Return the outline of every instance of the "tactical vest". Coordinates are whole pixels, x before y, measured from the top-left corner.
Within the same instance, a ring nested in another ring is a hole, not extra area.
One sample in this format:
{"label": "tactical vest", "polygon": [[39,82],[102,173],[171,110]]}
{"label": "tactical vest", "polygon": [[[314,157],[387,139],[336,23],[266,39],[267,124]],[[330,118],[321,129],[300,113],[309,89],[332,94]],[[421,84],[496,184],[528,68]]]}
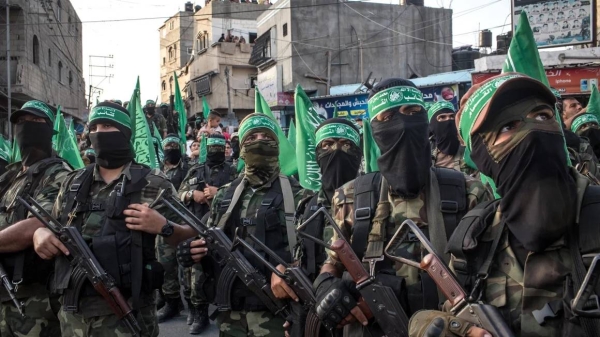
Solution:
{"label": "tactical vest", "polygon": [[186,175],[188,170],[188,166],[187,162],[184,157],[183,159],[182,157],[180,164],[175,168],[176,172],[169,180],[172,183],[176,190],[180,190],[179,189]]}
{"label": "tactical vest", "polygon": [[[40,283],[45,284],[52,270],[52,263],[41,259],[34,251],[32,247],[20,252],[2,254],[2,262],[9,276],[14,284],[18,284],[25,285],[35,283]],[[24,187],[18,196],[23,197],[30,195],[36,190],[42,179],[46,170],[55,165],[62,165],[66,162],[58,157],[51,157],[37,162],[27,169]],[[0,205],[0,212],[6,212],[8,208],[12,206],[14,215],[12,218],[13,224],[26,219],[28,213],[26,208],[14,200],[8,200],[4,199]],[[19,171],[15,170],[7,173],[0,178],[0,195],[4,195],[11,186]]]}
{"label": "tactical vest", "polygon": [[[267,244],[276,254],[286,261],[291,262],[291,253],[296,244],[296,236],[293,226],[294,206],[294,199],[288,177],[281,175],[273,183],[262,199],[261,204],[254,217],[248,215],[244,218],[240,218],[240,210],[241,202],[240,197],[243,178],[238,178],[231,183],[218,207],[219,226],[225,231],[230,238],[234,237],[236,228],[243,226],[255,226],[254,236],[262,242]],[[232,310],[262,311],[267,310],[263,303],[238,280],[233,286]],[[267,269],[253,255],[244,253],[246,257],[252,265],[264,275],[270,275]],[[282,226],[286,226],[289,251],[285,250],[286,246],[282,231]],[[278,265],[279,263],[266,254],[262,256],[272,264]],[[282,225],[279,214],[283,210],[287,222]]]}
{"label": "tactical vest", "polygon": [[[194,190],[203,191],[207,184],[218,188],[230,182],[232,167],[226,163],[222,163],[223,168],[214,179],[212,179],[211,168],[204,163],[195,167],[189,172],[189,176],[194,178],[190,179],[189,184],[191,186],[196,186]],[[210,204],[199,204],[192,201],[189,206],[191,211],[199,218],[202,218],[206,213],[210,211]]]}
{"label": "tactical vest", "polygon": [[[319,268],[327,258],[327,254],[324,247],[310,240],[304,240],[300,239],[299,246],[296,248],[301,250],[300,255],[300,259],[302,266],[312,281],[319,275]],[[298,207],[296,214],[296,222],[301,223],[313,216],[322,205],[318,204],[318,195],[316,195],[304,199]],[[322,213],[319,213],[311,222],[306,224],[304,232],[309,235],[318,238],[323,238],[326,224]]]}
{"label": "tactical vest", "polygon": [[[450,169],[431,167],[431,173],[436,180],[439,190],[439,203],[431,204],[434,196],[428,183],[427,204],[428,226],[422,229],[425,234],[431,241],[438,254],[442,255],[447,241],[462,217],[467,211],[466,183],[464,173]],[[383,256],[383,248],[393,235],[397,224],[386,220],[385,238],[372,231],[376,229],[372,225],[378,203],[382,197],[387,197],[387,188],[382,190],[382,177],[379,171],[358,177],[354,183],[354,208],[351,246],[359,258],[377,258]],[[441,301],[438,296],[437,287],[427,273],[419,272],[422,292],[407,294],[411,312],[423,309],[437,309]],[[377,264],[377,270],[389,273],[393,273],[392,264],[388,258]],[[440,221],[435,221],[434,212],[441,212]],[[409,242],[414,242],[415,238],[410,236],[405,239]],[[383,242],[371,238],[379,237]]]}
{"label": "tactical vest", "polygon": [[[588,262],[600,251],[600,226],[598,226],[598,214],[600,214],[600,187],[588,185],[583,194],[578,223],[570,226],[565,236],[567,245],[570,249],[574,270],[571,271],[571,280],[565,280],[566,285],[571,285],[572,289],[565,288],[565,298],[547,303],[544,307],[532,313],[540,325],[544,325],[547,319],[563,319],[562,336],[583,336],[592,337],[597,336],[600,329],[600,321],[596,319],[578,317],[573,314],[570,307],[574,294],[581,285],[586,272],[584,261]],[[447,250],[453,255],[452,266],[459,282],[467,292],[471,301],[485,300],[485,280],[491,268],[503,231],[504,225],[498,226],[489,240],[483,240],[483,235],[492,224],[500,202],[500,199],[482,203],[467,213],[459,224],[448,243]],[[600,293],[600,284],[596,284],[594,297]],[[501,310],[508,323],[510,314]],[[598,306],[597,300],[593,306]]]}
{"label": "tactical vest", "polygon": [[[95,164],[89,165],[78,173],[73,180],[65,197],[65,205],[60,218],[61,224],[67,224],[71,215],[76,215],[70,225],[76,227],[81,232],[84,219],[88,213],[102,213],[102,228],[99,234],[93,237],[90,246],[92,251],[101,265],[114,279],[125,298],[132,297],[134,309],[139,308],[140,293],[150,294],[154,289],[159,289],[162,285],[164,271],[160,263],[156,262],[155,251],[155,235],[127,229],[123,212],[131,204],[140,202],[142,190],[149,182],[144,178],[150,173],[151,169],[143,165],[132,163],[130,167],[131,179],[123,188],[123,181],[119,182],[106,200],[99,200],[90,195],[90,189],[94,179],[93,175]],[[77,312],[78,308],[79,296],[93,296],[98,295],[83,273],[78,269],[73,270],[67,259],[63,258],[56,261],[56,288],[65,292],[64,306],[68,311]]]}

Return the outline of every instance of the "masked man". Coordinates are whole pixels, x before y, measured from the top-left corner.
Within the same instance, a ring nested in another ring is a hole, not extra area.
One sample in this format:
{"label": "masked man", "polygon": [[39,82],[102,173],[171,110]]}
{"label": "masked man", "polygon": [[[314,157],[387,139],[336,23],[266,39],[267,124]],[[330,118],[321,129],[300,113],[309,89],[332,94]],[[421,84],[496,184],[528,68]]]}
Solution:
{"label": "masked man", "polygon": [[147,100],[146,104],[143,108],[148,124],[151,133],[156,137],[160,136],[161,139],[166,138],[167,134],[167,123],[165,117],[161,113],[157,113],[155,103],[153,100]]}
{"label": "masked man", "polygon": [[[429,127],[421,93],[412,82],[404,79],[388,79],[382,81],[372,89],[368,103],[373,137],[382,154],[377,161],[381,173],[367,174],[347,183],[337,190],[333,198],[333,212],[336,223],[345,234],[357,256],[364,261],[379,259],[383,254],[383,249],[393,234],[393,228],[397,228],[404,220],[410,219],[426,230],[436,251],[443,255],[447,240],[464,214],[480,202],[487,200],[489,196],[481,182],[454,170],[432,167],[431,152],[428,134]],[[313,285],[317,299],[316,311],[319,317],[332,326],[344,325],[358,320],[361,324],[353,324],[346,329],[348,334],[361,336],[369,330],[371,334],[382,333],[376,323],[366,328],[367,320],[361,310],[356,306],[357,292],[354,283],[340,279],[345,268],[334,252],[330,254]],[[382,284],[397,289],[396,295],[401,305],[408,294],[408,313],[417,311],[423,308],[437,308],[440,302],[435,285],[427,275],[408,265],[394,264],[386,258],[376,265],[376,275]],[[397,254],[410,258],[421,253],[420,243],[408,240],[398,249]],[[406,281],[407,291],[402,291],[403,277]],[[338,238],[335,232],[332,240]],[[332,315],[335,310],[340,314]],[[380,200],[380,194],[386,197]]]}
{"label": "masked man", "polygon": [[[89,115],[90,137],[96,156],[96,163],[69,175],[62,186],[51,213],[64,226],[70,226],[78,229],[101,265],[112,277],[130,305],[141,328],[141,336],[159,336],[153,293],[162,286],[163,267],[156,261],[155,252],[156,235],[162,235],[167,243],[175,244],[196,234],[191,228],[175,224],[176,217],[159,205],[153,209],[149,207],[155,200],[161,190],[165,193],[176,193],[172,185],[159,170],[140,165],[134,162],[130,139],[131,133],[129,112],[124,108],[113,103],[104,102],[94,107]],[[46,260],[58,256],[55,262],[55,291],[62,293],[60,314],[61,336],[132,336],[132,333],[95,289],[86,277],[78,278],[76,271],[65,257],[71,253],[48,228],[39,228],[34,235],[34,247],[39,256]]]}
{"label": "masked man", "polygon": [[[595,336],[600,329],[599,320],[574,316],[571,306],[574,295],[579,289],[591,258],[600,252],[600,243],[588,239],[598,237],[598,215],[600,211],[596,198],[600,193],[597,186],[589,186],[589,181],[567,165],[565,141],[555,115],[553,94],[540,82],[521,74],[507,73],[492,78],[471,88],[462,99],[462,108],[457,117],[457,127],[473,161],[482,173],[494,179],[500,199],[465,217],[451,239],[448,248],[454,257],[452,265],[467,291],[474,297],[497,307],[505,322],[517,336]],[[489,333],[447,313],[432,311],[421,311],[411,319],[410,336],[482,336]],[[475,232],[462,230],[471,226],[479,229]],[[593,284],[587,291],[598,293]]]}
{"label": "masked man", "polygon": [[[249,115],[241,122],[239,131],[241,148],[240,156],[246,163],[244,176],[239,178],[219,189],[211,205],[211,214],[207,225],[222,227],[231,239],[238,228],[243,225],[247,226],[248,233],[253,234],[286,261],[292,261],[291,253],[296,239],[293,230],[293,212],[302,195],[302,191],[296,181],[281,174],[278,160],[279,150],[279,141],[276,135],[277,126],[275,121],[263,114],[254,113]],[[232,288],[231,301],[231,309],[220,313],[217,318],[221,336],[283,336],[285,319],[269,311],[261,301],[242,284],[240,280],[235,280]],[[185,255],[196,261],[201,261],[207,252],[206,243],[202,238],[191,243],[191,250],[184,252],[178,249],[178,260],[186,260]],[[291,290],[285,283],[274,274],[268,273],[262,265],[253,265],[262,273],[271,279],[271,288],[275,296],[282,297]],[[282,265],[278,265],[279,270],[284,270]],[[252,255],[248,255],[249,259],[253,261]]]}
{"label": "masked man", "polygon": [[53,203],[66,176],[71,170],[63,160],[54,156],[52,149],[53,123],[55,119],[54,111],[44,103],[39,101],[29,101],[23,105],[21,109],[13,113],[10,121],[14,127],[15,141],[21,153],[21,161],[7,166],[7,172],[0,177],[0,261],[7,273],[8,281],[14,285],[18,301],[22,303],[23,317],[4,289],[0,288],[1,309],[0,336],[50,336],[60,335],[60,328],[57,316],[59,305],[57,296],[53,296],[48,286],[52,269],[52,264],[39,258],[32,249],[34,232],[43,225],[35,218],[30,218],[26,209],[15,200],[17,196],[24,197],[30,194],[46,211],[51,211]]}

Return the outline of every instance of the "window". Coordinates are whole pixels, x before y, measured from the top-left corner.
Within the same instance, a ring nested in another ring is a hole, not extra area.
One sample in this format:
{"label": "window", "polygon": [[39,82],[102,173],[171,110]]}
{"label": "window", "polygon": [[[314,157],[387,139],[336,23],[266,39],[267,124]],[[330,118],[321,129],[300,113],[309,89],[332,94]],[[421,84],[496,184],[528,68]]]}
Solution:
{"label": "window", "polygon": [[57,2],[57,14],[56,12],[57,20],[58,22],[62,22],[62,8],[61,1],[59,0]]}
{"label": "window", "polygon": [[169,30],[173,30],[174,28],[174,21],[170,21],[169,24]]}
{"label": "window", "polygon": [[70,69],[68,75],[69,86],[71,87],[72,85],[73,79],[72,75],[72,71]]}
{"label": "window", "polygon": [[162,86],[161,84],[162,90],[162,91],[166,91],[166,81],[162,81]]}
{"label": "window", "polygon": [[256,39],[249,62],[252,65],[257,66],[271,59],[272,58],[271,51],[271,41],[270,37],[271,31],[269,30]]}
{"label": "window", "polygon": [[251,44],[255,43],[255,42],[257,38],[257,33],[249,33],[249,43]]}
{"label": "window", "polygon": [[62,75],[63,65],[61,61],[59,61],[58,64],[58,79],[59,83],[62,83]]}
{"label": "window", "polygon": [[163,62],[162,62],[164,66],[166,63],[166,59],[167,58],[163,57]]}
{"label": "window", "polygon": [[208,37],[206,33],[199,33],[197,37],[197,49],[199,52],[207,48],[208,48]]}
{"label": "window", "polygon": [[51,51],[52,50],[48,49],[48,66],[52,66],[52,56]]}
{"label": "window", "polygon": [[36,35],[34,35],[33,38],[33,63],[37,65],[39,65],[39,41]]}
{"label": "window", "polygon": [[288,27],[286,22],[284,25],[283,23],[283,35],[284,37],[287,36],[288,32]]}
{"label": "window", "polygon": [[174,80],[172,76],[171,76],[169,80],[169,84],[170,92],[174,91],[173,90],[173,80]]}
{"label": "window", "polygon": [[169,47],[168,52],[169,61],[173,60],[174,56],[174,51],[172,47]]}

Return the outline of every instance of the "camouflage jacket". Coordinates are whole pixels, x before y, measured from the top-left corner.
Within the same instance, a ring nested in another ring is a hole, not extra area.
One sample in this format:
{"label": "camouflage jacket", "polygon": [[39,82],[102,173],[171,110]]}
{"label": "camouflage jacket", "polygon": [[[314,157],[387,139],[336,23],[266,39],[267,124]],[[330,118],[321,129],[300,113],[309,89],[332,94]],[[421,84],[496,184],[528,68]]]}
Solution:
{"label": "camouflage jacket", "polygon": [[[391,211],[387,217],[387,222],[394,225],[394,231],[407,219],[414,221],[420,228],[424,229],[428,228],[426,202],[426,194],[424,190],[416,199],[404,199],[388,194],[391,205]],[[333,198],[332,212],[337,225],[345,235],[346,239],[352,242],[352,228],[354,220],[354,180],[347,183],[337,190]],[[474,208],[477,204],[491,199],[489,192],[485,189],[481,182],[466,175],[467,206],[469,210]],[[397,275],[405,278],[410,292],[420,293],[419,270],[413,267],[394,262],[394,267]],[[418,242],[406,242],[401,245],[400,252],[404,257],[416,260],[424,255]],[[334,252],[328,251],[329,256],[326,262],[332,264],[341,272],[345,269]],[[394,233],[387,233],[386,243]],[[333,232],[332,240],[337,240],[337,233]]]}
{"label": "camouflage jacket", "polygon": [[[557,318],[547,318],[544,325],[540,325],[531,313],[536,310],[541,310],[547,303],[564,300],[565,288],[576,293],[577,289],[569,289],[568,285],[573,286],[571,274],[574,268],[568,245],[564,237],[558,240],[542,252],[538,253],[529,252],[522,267],[514,251],[509,242],[509,229],[505,226],[492,263],[488,277],[485,282],[483,301],[497,307],[515,334],[522,337],[553,337],[573,335],[572,331],[566,333],[563,329],[564,318],[562,312],[558,314]],[[501,211],[497,209],[491,225],[480,237],[481,242],[491,242],[494,237],[493,233],[501,223]],[[578,207],[580,207],[585,189],[589,182],[581,175],[573,172],[578,186]],[[596,253],[600,252],[599,246]]]}
{"label": "camouflage jacket", "polygon": [[[93,175],[93,180],[90,190],[91,201],[100,204],[105,202],[118,183],[123,180],[124,175],[130,180],[131,178],[131,167],[132,163],[128,163],[124,168],[120,176],[113,181],[107,184],[101,176],[97,165],[95,165]],[[152,204],[162,189],[174,194],[176,193],[173,186],[159,169],[153,169],[144,178],[149,182],[141,191],[139,203],[145,203]],[[92,237],[100,235],[103,227],[104,213],[103,209],[102,211],[89,211],[76,215],[83,217],[81,232],[84,239],[91,245]],[[84,296],[80,297],[79,302],[80,313],[85,317],[89,317],[107,315],[113,312],[103,298],[99,296]],[[51,213],[58,220],[65,211],[66,202],[65,198],[74,179],[81,170],[77,170],[69,174],[61,188]],[[159,205],[153,208],[171,221],[179,223],[179,218],[163,205]],[[152,296],[147,297],[142,294],[141,301],[141,306],[148,305],[153,301]]]}
{"label": "camouflage jacket", "polygon": [[151,132],[156,138],[156,133],[154,132],[158,131],[159,134],[161,139],[164,138],[164,133],[168,132],[167,131],[167,123],[165,117],[160,113],[156,112],[150,117],[149,118],[146,114],[146,118]]}
{"label": "camouflage jacket", "polygon": [[477,171],[468,167],[463,157],[465,148],[461,146],[458,151],[454,156],[447,155],[443,153],[436,148],[433,149],[432,153],[434,162],[436,167],[447,168],[462,172],[468,175],[471,175]]}
{"label": "camouflage jacket", "polygon": [[188,167],[187,158],[182,158],[179,164],[175,166],[168,168],[163,161],[163,167],[164,173],[167,178],[173,185],[176,190],[179,189],[184,179],[188,173]]}

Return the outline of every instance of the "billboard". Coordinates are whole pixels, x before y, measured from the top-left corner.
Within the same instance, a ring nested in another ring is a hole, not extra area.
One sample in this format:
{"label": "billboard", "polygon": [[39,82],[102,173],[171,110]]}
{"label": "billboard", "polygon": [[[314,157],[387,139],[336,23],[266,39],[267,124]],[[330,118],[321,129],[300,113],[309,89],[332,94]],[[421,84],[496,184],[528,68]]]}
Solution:
{"label": "billboard", "polygon": [[332,118],[336,104],[338,109],[338,116],[342,117],[359,118],[364,119],[368,117],[368,93],[361,93],[359,94],[355,94],[340,96],[333,96],[310,98],[318,114],[328,118]]}
{"label": "billboard", "polygon": [[459,94],[458,84],[454,84],[450,85],[439,86],[427,87],[423,87],[418,89],[423,93],[423,101],[432,103],[445,100],[453,104],[455,108],[458,112]]}
{"label": "billboard", "polygon": [[590,43],[594,41],[593,33],[595,24],[594,17],[594,0],[588,0],[512,0],[512,26],[516,27],[521,11],[526,11],[538,48],[551,47]]}

